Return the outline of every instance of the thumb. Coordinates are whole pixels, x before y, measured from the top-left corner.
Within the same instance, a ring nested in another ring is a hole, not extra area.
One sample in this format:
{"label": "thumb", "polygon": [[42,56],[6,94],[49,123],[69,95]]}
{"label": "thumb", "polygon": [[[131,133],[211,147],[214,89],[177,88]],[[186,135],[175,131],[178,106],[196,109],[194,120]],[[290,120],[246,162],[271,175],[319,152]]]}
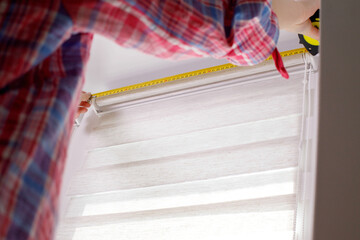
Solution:
{"label": "thumb", "polygon": [[302,34],[317,40],[319,41],[320,39],[320,34],[319,29],[318,29],[312,25],[310,19],[308,19],[308,20],[300,24],[297,24],[296,28],[298,32]]}

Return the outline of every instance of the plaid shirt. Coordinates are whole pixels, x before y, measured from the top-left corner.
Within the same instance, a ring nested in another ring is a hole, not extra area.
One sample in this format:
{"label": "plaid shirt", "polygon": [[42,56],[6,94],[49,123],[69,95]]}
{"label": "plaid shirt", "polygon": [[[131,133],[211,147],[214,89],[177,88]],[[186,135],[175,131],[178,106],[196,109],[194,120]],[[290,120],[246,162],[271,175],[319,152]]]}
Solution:
{"label": "plaid shirt", "polygon": [[66,0],[22,1],[2,0],[0,4],[0,190],[0,239],[52,239],[56,222],[58,198],[67,149],[76,108],[83,83],[83,72],[88,56],[93,33],[100,34],[112,39],[123,47],[136,48],[144,52],[163,58],[182,59],[190,57],[211,56],[215,58],[225,58],[237,65],[252,65],[263,61],[274,51],[278,36],[277,19],[271,8],[271,0],[151,0]]}

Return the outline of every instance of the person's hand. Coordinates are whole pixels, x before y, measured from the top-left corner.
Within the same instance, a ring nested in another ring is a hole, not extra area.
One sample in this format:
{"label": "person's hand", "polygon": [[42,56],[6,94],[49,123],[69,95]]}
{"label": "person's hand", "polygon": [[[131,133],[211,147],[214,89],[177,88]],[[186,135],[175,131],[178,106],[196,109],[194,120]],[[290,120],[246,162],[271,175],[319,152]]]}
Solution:
{"label": "person's hand", "polygon": [[319,30],[312,25],[309,19],[320,7],[320,0],[302,0],[298,1],[290,0],[272,0],[272,8],[278,18],[280,29],[283,29],[292,32],[300,33],[315,39],[320,40]]}
{"label": "person's hand", "polygon": [[80,102],[77,111],[75,115],[75,119],[76,119],[81,115],[79,114],[85,113],[89,110],[87,109],[92,105],[87,101],[90,99],[91,95],[91,93],[87,93],[83,91],[82,91],[80,99]]}

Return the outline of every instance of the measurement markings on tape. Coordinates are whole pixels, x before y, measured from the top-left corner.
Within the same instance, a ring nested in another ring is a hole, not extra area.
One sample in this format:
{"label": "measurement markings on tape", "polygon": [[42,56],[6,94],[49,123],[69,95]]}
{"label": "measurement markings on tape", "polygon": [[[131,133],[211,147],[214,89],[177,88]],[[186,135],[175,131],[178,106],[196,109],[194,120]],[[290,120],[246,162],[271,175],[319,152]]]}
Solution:
{"label": "measurement markings on tape", "polygon": [[[229,64],[218,65],[220,66],[211,67],[194,71],[189,72],[168,77],[158,79],[150,81],[132,85],[124,87],[106,91],[98,93],[93,94],[91,98],[96,98],[106,96],[137,89],[169,82],[186,78],[195,76],[202,75],[209,73],[221,71],[227,69],[233,68],[239,66],[228,63]],[[279,54],[283,57],[285,57],[300,54],[307,52],[305,48],[299,48],[301,49],[296,49],[282,52]],[[267,60],[271,60],[272,58],[271,56],[266,59]]]}

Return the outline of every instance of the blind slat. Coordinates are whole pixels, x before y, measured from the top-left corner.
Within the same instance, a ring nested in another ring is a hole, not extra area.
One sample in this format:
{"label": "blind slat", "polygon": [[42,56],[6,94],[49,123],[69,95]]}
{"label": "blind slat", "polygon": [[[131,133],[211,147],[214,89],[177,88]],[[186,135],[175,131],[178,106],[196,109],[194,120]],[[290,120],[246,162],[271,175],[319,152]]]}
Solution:
{"label": "blind slat", "polygon": [[240,213],[255,213],[293,210],[296,202],[295,194],[290,194],[286,195],[283,195],[271,197],[247,200],[243,200],[211,204],[188,206],[175,208],[159,209],[135,212],[99,215],[93,216],[87,216],[68,218],[64,221],[64,228],[84,227],[104,225],[115,223],[128,222],[133,222],[163,219],[170,219],[184,217],[206,216],[211,215],[216,215]]}
{"label": "blind slat", "polygon": [[178,135],[125,144],[93,150],[89,152],[85,166],[87,168],[93,168],[97,167],[123,163],[140,161],[148,159],[160,158],[182,154],[209,150],[254,143],[273,140],[290,137],[298,136],[300,130],[301,116],[297,114],[267,120],[240,124],[219,128]]}
{"label": "blind slat", "polygon": [[292,239],[293,235],[292,224],[294,217],[293,211],[280,211],[278,212],[269,212],[254,214],[231,214],[212,216],[197,216],[189,218],[184,218],[144,221],[133,223],[127,223],[110,224],[99,226],[76,228],[75,232],[71,231],[64,231],[59,235],[57,239],[90,240],[107,239],[105,240],[120,239],[151,240],[169,240],[197,239],[216,240],[220,239],[233,240],[243,239],[250,240],[261,240],[266,239],[287,240]]}
{"label": "blind slat", "polygon": [[295,167],[278,170],[274,170],[262,172],[204,180],[142,188],[138,188],[127,190],[119,190],[102,194],[93,194],[82,196],[73,197],[69,204],[67,217],[98,215],[117,213],[141,211],[157,209],[171,208],[216,203],[230,201],[261,198],[280,195],[292,194],[295,192],[294,179],[296,179],[296,169]]}
{"label": "blind slat", "polygon": [[286,115],[296,114],[301,112],[301,102],[302,96],[300,82],[295,80],[289,84],[285,84],[281,81],[271,81],[264,86],[264,90],[259,91],[255,89],[246,89],[238,88],[220,92],[216,91],[189,99],[185,98],[175,99],[154,103],[149,106],[145,105],[122,110],[120,114],[116,112],[103,116],[98,126],[93,129],[91,133],[91,147],[94,148],[117,145],[125,143],[146,140],[154,138],[177,135],[182,133],[221,127],[229,125],[274,118]]}
{"label": "blind slat", "polygon": [[287,138],[280,140],[236,147],[218,149],[205,152],[182,155],[167,158],[155,159],[132,163],[115,165],[107,167],[84,170],[76,176],[69,190],[69,194],[88,194],[92,193],[153,186],[215,178],[233,175],[243,174],[297,166],[297,145],[296,138]]}
{"label": "blind slat", "polygon": [[[76,229],[73,240],[77,240],[120,239],[151,240],[169,240],[197,239],[216,240],[220,239],[233,240],[243,239],[250,240],[259,240],[268,239],[285,240],[292,239],[293,234],[291,221],[292,222],[295,214],[291,211],[281,211],[277,212],[269,212],[253,214],[229,214],[213,216],[197,216],[189,218],[183,218],[160,220],[143,221],[134,223],[122,224],[111,224],[100,226],[85,227]],[[67,233],[71,235],[74,233]]]}

